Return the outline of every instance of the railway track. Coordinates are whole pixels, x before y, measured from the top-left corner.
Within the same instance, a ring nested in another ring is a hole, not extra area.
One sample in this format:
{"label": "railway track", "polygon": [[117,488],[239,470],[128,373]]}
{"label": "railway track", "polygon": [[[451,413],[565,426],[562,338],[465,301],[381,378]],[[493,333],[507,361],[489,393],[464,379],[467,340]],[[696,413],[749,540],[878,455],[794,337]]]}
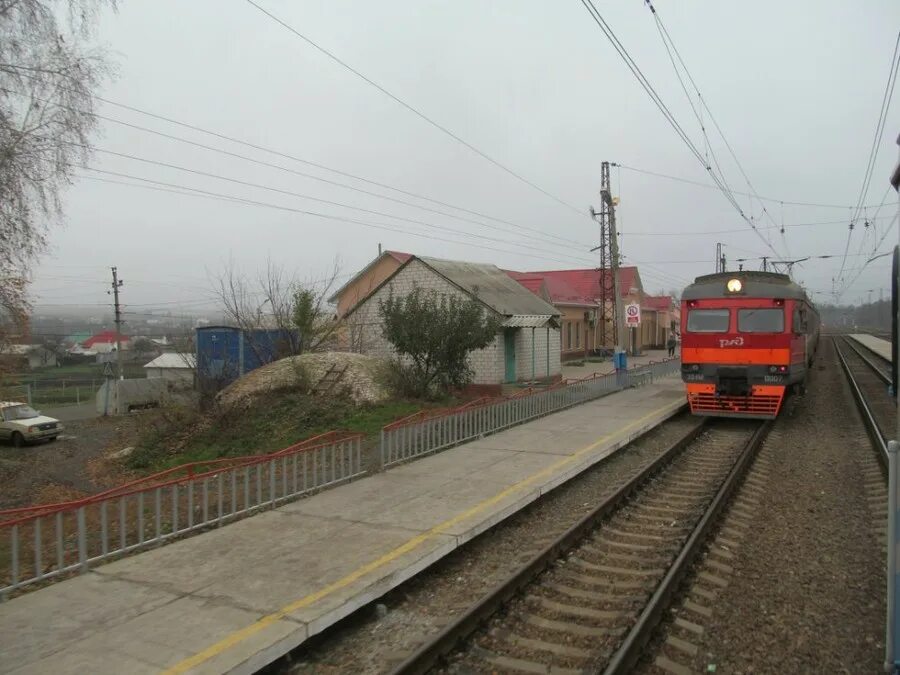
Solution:
{"label": "railway track", "polygon": [[394,673],[420,673],[436,668],[451,672],[528,672],[532,673],[629,672],[659,621],[663,618],[678,586],[704,544],[707,534],[752,460],[772,423],[719,420],[707,424],[699,434],[683,439],[616,492],[407,659]]}
{"label": "railway track", "polygon": [[895,399],[889,395],[888,388],[891,380],[889,366],[885,361],[871,352],[860,347],[851,339],[840,337],[832,337],[838,358],[847,377],[851,389],[883,470],[887,470],[887,440],[895,436],[897,427],[897,404]]}
{"label": "railway track", "polygon": [[873,456],[864,459],[862,467],[864,483],[867,493],[867,501],[875,533],[881,546],[887,548],[888,502],[887,485],[888,457],[887,442],[896,436],[897,424],[897,404],[895,399],[889,395],[887,388],[891,383],[890,363],[873,352],[860,347],[852,340],[841,338],[842,345],[838,345],[838,338],[833,338],[836,352],[849,384],[874,451]]}

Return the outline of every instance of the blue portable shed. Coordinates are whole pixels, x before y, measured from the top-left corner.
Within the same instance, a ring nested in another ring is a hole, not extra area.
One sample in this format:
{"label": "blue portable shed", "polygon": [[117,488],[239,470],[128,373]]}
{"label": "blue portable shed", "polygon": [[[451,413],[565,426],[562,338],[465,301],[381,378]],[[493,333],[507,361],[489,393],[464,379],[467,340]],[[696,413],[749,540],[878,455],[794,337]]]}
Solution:
{"label": "blue portable shed", "polygon": [[297,352],[299,337],[296,331],[277,329],[254,329],[246,331],[234,326],[209,326],[195,329],[196,335],[196,358],[198,382],[201,390],[219,389],[229,384],[244,374],[271,362]]}

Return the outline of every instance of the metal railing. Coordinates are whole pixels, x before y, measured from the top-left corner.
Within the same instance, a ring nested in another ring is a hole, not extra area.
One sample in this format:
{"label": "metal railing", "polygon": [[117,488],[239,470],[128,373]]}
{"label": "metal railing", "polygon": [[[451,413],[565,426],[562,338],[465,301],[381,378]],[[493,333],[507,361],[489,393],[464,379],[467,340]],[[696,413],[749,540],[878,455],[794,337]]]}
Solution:
{"label": "metal railing", "polygon": [[269,508],[322,488],[346,481],[364,474],[361,453],[363,434],[330,432],[271,454],[191,463],[76,501],[0,511],[0,599],[23,586],[69,573],[87,571],[92,565],[116,556],[144,549]]}
{"label": "metal railing", "polygon": [[571,406],[586,402],[625,388],[651,383],[657,378],[680,373],[680,359],[669,359],[664,361],[645,364],[621,373],[595,374],[580,379],[564,381],[545,389],[527,389],[509,398],[480,399],[458,408],[420,412],[387,425],[381,430],[380,445],[381,464],[384,468],[427,454],[451,447]]}

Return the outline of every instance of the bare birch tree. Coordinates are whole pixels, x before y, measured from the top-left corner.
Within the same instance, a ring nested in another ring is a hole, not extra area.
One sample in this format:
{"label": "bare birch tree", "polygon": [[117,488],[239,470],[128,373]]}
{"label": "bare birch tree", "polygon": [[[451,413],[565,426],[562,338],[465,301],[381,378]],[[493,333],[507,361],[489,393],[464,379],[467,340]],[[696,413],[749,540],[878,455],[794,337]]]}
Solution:
{"label": "bare birch tree", "polygon": [[5,334],[21,329],[29,308],[26,291],[30,266],[45,248],[48,227],[62,218],[61,191],[71,182],[74,169],[88,160],[92,135],[96,128],[93,93],[111,70],[103,50],[92,47],[89,42],[100,8],[115,5],[115,0],[0,0],[0,287],[0,342]]}

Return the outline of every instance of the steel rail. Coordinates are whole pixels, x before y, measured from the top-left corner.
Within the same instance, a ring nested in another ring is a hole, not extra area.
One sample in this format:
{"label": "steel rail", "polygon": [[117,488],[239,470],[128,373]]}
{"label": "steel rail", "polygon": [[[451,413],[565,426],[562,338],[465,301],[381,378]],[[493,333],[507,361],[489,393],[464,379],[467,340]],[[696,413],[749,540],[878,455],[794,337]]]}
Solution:
{"label": "steel rail", "polygon": [[709,534],[733,493],[739,486],[743,477],[756,455],[759,448],[774,424],[774,420],[767,420],[758,427],[744,447],[712,501],[693,530],[637,620],[603,671],[604,675],[620,675],[631,672],[640,657],[644,647],[651,638],[655,629],[663,618],[673,596],[677,593],[679,586],[700,553]]}
{"label": "steel rail", "polygon": [[[548,568],[562,555],[573,548],[597,527],[598,523],[606,518],[628,501],[634,493],[676,458],[701,432],[711,422],[710,418],[704,418],[686,434],[672,445],[660,456],[544,549],[507,579],[496,586],[458,618],[432,639],[428,641],[392,671],[394,675],[419,675],[436,666],[460,644],[478,629],[480,625],[501,609],[507,602]],[[758,447],[760,429],[769,427],[767,422],[755,432],[753,437]],[[718,495],[714,502],[718,503]]]}
{"label": "steel rail", "polygon": [[863,352],[863,350],[877,357],[877,358],[890,365],[890,361],[882,357],[867,347],[859,343],[852,339],[845,338],[845,342],[876,374],[881,381],[887,385],[891,385],[891,375],[886,373],[871,359]]}
{"label": "steel rail", "polygon": [[863,419],[864,424],[884,470],[886,471],[888,466],[888,459],[887,440],[882,433],[871,409],[866,401],[862,392],[839,345],[836,337],[831,338],[842,367],[850,385],[853,395]]}

